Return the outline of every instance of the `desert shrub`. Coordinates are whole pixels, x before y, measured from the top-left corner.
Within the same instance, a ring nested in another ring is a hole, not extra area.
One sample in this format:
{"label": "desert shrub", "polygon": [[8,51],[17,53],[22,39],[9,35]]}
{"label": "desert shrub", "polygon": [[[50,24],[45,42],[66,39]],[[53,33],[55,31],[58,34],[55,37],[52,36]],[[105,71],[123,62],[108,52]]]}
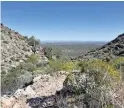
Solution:
{"label": "desert shrub", "polygon": [[13,94],[18,88],[22,88],[22,87],[26,85],[24,84],[30,84],[28,83],[32,82],[33,78],[32,73],[27,71],[27,72],[23,70],[22,69],[20,73],[20,69],[16,68],[15,70],[11,70],[7,75],[2,75],[1,80],[1,95],[6,94]]}
{"label": "desert shrub", "polygon": [[[47,66],[48,62],[47,64],[47,61],[42,60],[38,54],[32,54],[28,59],[26,64],[29,70],[30,69],[33,71],[34,70],[38,68],[42,68],[46,66]],[[33,67],[30,67],[31,66]],[[32,69],[33,69],[33,70],[32,70]]]}
{"label": "desert shrub", "polygon": [[[47,74],[47,71],[48,73],[52,72],[48,69],[50,68],[42,67],[38,67],[34,69],[33,70],[33,75],[43,74]],[[49,70],[50,72],[48,72]]]}
{"label": "desert shrub", "polygon": [[66,61],[68,62],[63,63],[62,68],[62,70],[72,71],[74,67],[74,63],[70,61]]}
{"label": "desert shrub", "polygon": [[36,52],[36,46],[34,46],[31,48],[33,53],[35,54]]}
{"label": "desert shrub", "polygon": [[23,69],[33,72],[36,70],[38,70],[40,68],[41,69],[42,67],[42,69],[47,66],[47,62],[42,61],[39,55],[35,54],[32,54],[28,59],[24,65],[25,65],[23,68]]}
{"label": "desert shrub", "polygon": [[6,40],[5,40],[2,42],[8,44],[10,42]]}
{"label": "desert shrub", "polygon": [[58,71],[62,71],[63,70],[68,71],[72,71],[74,66],[74,63],[70,61],[56,60],[50,60],[49,65],[53,70]]}
{"label": "desert shrub", "polygon": [[33,78],[33,71],[37,68],[36,65],[32,64],[37,62],[35,61],[35,62],[31,60],[35,60],[36,60],[34,56],[32,57],[31,55],[31,58],[32,58],[34,59],[30,59],[24,63],[20,63],[16,68],[11,68],[13,69],[9,70],[7,76],[6,74],[2,74],[1,81],[1,91],[2,95],[5,94],[12,94],[19,88],[21,88],[27,84],[30,84],[28,83],[32,82]]}
{"label": "desert shrub", "polygon": [[58,48],[54,47],[52,47],[52,56],[55,56],[56,59],[61,59],[62,57],[62,50]]}
{"label": "desert shrub", "polygon": [[22,40],[25,40],[25,37],[22,36],[18,37]]}
{"label": "desert shrub", "polygon": [[48,47],[44,47],[44,52],[45,56],[49,59],[52,59],[52,48]]}
{"label": "desert shrub", "polygon": [[40,71],[40,69],[42,74],[42,69],[43,71],[45,67],[46,68],[48,64],[48,61],[45,61],[43,58],[42,60],[38,54],[32,54],[28,59],[25,64],[25,66],[24,66],[26,70],[33,72],[35,72],[36,75],[36,72],[34,71]]}
{"label": "desert shrub", "polygon": [[37,54],[33,54],[28,58],[27,62],[31,62],[33,64],[39,63],[38,62],[40,58],[41,57]]}
{"label": "desert shrub", "polygon": [[3,42],[4,39],[4,36],[1,32],[1,38],[0,38]]}
{"label": "desert shrub", "polygon": [[31,46],[36,46],[40,45],[40,40],[37,39],[33,36],[31,36],[31,37],[27,39],[28,44]]}
{"label": "desert shrub", "polygon": [[2,74],[1,79],[1,95],[7,94],[8,95],[9,95],[14,92],[14,88],[16,85],[15,86],[16,82],[15,76],[10,77],[8,76],[3,76]]}
{"label": "desert shrub", "polygon": [[31,72],[25,72],[25,73],[19,76],[18,79],[18,86],[21,87],[22,87],[32,82],[33,76]]}
{"label": "desert shrub", "polygon": [[120,68],[120,65],[124,63],[124,57],[119,57],[117,58],[116,58],[112,60],[111,60],[110,64],[111,62],[111,66],[112,65],[118,69]]}
{"label": "desert shrub", "polygon": [[[70,73],[67,78],[65,84],[67,88],[68,85],[70,89],[75,93],[79,92],[79,90],[81,94],[83,92],[85,94],[84,97],[87,95],[89,95],[90,96],[90,100],[93,101],[94,99],[98,101],[99,99],[99,104],[104,106],[105,104],[105,107],[110,107],[110,95],[109,93],[114,91],[118,86],[117,84],[121,83],[120,82],[120,73],[118,69],[113,66],[113,64],[112,64],[108,62],[108,63],[98,59],[94,59],[92,60],[85,60],[78,63],[79,67],[81,67],[81,72],[77,73]],[[90,104],[88,100],[89,98],[88,99],[84,99],[86,100],[88,104]]]}
{"label": "desert shrub", "polygon": [[112,60],[111,60],[110,64],[117,69],[118,69],[121,75],[122,80],[124,80],[124,57],[119,57],[117,58],[116,58]]}
{"label": "desert shrub", "polygon": [[27,69],[25,70],[33,72],[37,67],[35,67],[37,66],[31,63],[27,63],[27,65],[26,63]]}
{"label": "desert shrub", "polygon": [[26,62],[20,63],[16,68],[12,68],[11,71],[10,69],[7,75],[6,74],[2,74],[1,81],[1,93],[4,94],[9,94],[9,93],[11,94],[15,92],[15,90],[19,89],[17,88],[22,88],[24,86],[28,84],[32,81],[33,77],[33,73],[35,69],[36,70],[38,68],[37,65],[39,60],[39,56],[35,54],[32,55],[28,58]]}
{"label": "desert shrub", "polygon": [[27,41],[28,45],[32,46],[32,50],[34,53],[35,54],[38,46],[42,45],[41,44],[40,40],[37,39],[33,36],[29,38],[26,36],[23,38]]}
{"label": "desert shrub", "polygon": [[62,62],[57,60],[50,60],[49,65],[53,70],[57,71],[61,70],[62,64]]}
{"label": "desert shrub", "polygon": [[108,107],[109,108],[111,103],[110,100],[111,100],[109,96],[111,95],[110,92],[114,92],[115,88],[119,87],[116,85],[119,84],[120,80],[120,74],[118,70],[110,63],[108,63],[98,59],[94,59],[92,60],[85,60],[78,63],[79,67],[81,68],[81,72],[78,72],[70,73],[67,77],[64,83],[64,87],[66,91],[67,92],[72,94],[76,96],[76,95],[80,96],[79,95],[83,94],[82,100],[82,106],[85,101],[85,105],[89,108],[89,106],[93,106],[95,101],[95,105],[98,106],[99,104],[100,108]]}
{"label": "desert shrub", "polygon": [[25,40],[28,40],[28,36],[24,36]]}
{"label": "desert shrub", "polygon": [[95,60],[84,61],[80,62],[79,65],[80,66],[81,66],[83,71],[85,72],[90,71],[92,72],[93,70],[100,71],[98,72],[102,73],[100,72],[105,73],[108,75],[109,75],[114,79],[120,79],[120,74],[118,70],[111,64],[103,61],[99,59],[93,59]]}

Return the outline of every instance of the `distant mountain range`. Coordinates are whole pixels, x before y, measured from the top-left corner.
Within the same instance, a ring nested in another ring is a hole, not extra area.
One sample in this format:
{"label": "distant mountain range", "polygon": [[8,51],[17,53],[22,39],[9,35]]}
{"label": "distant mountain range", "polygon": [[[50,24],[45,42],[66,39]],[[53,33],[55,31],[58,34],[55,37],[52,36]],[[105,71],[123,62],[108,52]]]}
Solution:
{"label": "distant mountain range", "polygon": [[80,44],[92,44],[103,45],[108,42],[102,41],[54,41],[52,42],[42,42],[40,43],[44,45],[45,44],[59,45],[67,45]]}

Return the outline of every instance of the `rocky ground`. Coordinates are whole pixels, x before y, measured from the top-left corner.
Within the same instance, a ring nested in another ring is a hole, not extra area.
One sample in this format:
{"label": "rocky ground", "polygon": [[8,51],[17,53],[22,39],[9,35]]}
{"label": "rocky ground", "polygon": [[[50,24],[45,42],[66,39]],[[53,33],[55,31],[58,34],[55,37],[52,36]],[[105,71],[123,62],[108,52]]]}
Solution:
{"label": "rocky ground", "polygon": [[[33,80],[33,83],[30,85],[24,88],[20,89],[17,90],[13,96],[9,97],[4,95],[1,99],[2,104],[2,108],[30,108],[29,103],[28,104],[26,103],[28,99],[36,98],[39,99],[36,97],[45,97],[53,95],[55,95],[56,91],[58,91],[62,89],[63,87],[63,83],[66,78],[65,72],[63,71],[60,72],[59,71],[57,75],[50,76],[52,75],[40,75],[36,76]],[[46,101],[49,102],[51,101]]]}
{"label": "rocky ground", "polygon": [[[90,108],[96,108],[96,107],[100,108],[102,107],[98,107],[99,101],[95,99],[95,96],[100,93],[97,91],[92,94],[94,95],[93,97],[89,97],[89,96],[85,94],[85,89],[83,92],[83,90],[85,87],[86,79],[86,75],[82,73],[78,72],[72,74],[72,76],[76,79],[72,79],[74,80],[70,82],[70,81],[67,77],[68,72],[62,71],[60,72],[58,72],[58,74],[52,76],[47,74],[48,75],[40,75],[36,76],[33,80],[33,83],[24,88],[20,89],[17,90],[14,95],[10,97],[6,96],[4,96],[1,98],[1,102],[2,108],[89,108],[90,103],[92,107]],[[115,108],[123,108],[124,102],[122,101],[124,100],[123,93],[124,86],[119,84],[117,92],[112,93],[112,97],[113,96],[115,100],[114,99],[115,104]],[[94,82],[92,82],[88,84],[89,87],[94,86],[93,83]],[[82,92],[79,91],[81,90]]]}

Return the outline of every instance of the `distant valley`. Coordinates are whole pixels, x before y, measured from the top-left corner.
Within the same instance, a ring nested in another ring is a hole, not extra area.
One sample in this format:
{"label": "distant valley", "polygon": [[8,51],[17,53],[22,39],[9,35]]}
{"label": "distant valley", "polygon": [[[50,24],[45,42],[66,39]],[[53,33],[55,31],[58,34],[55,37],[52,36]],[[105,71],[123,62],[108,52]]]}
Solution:
{"label": "distant valley", "polygon": [[56,48],[62,50],[63,56],[74,57],[80,56],[82,54],[86,53],[91,50],[98,48],[107,43],[108,42],[102,42],[92,41],[82,42],[74,41],[76,42],[72,41],[74,42],[68,41],[70,42],[41,42],[41,45],[45,47],[49,47]]}

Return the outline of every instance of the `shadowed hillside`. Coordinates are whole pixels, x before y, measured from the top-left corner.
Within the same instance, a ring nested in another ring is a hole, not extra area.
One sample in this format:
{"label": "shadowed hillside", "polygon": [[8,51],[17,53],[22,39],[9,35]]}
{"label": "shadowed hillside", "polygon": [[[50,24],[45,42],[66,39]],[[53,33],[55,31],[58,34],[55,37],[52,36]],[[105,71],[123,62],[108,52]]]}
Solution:
{"label": "shadowed hillside", "polygon": [[78,57],[78,59],[89,58],[95,57],[96,58],[102,58],[103,59],[107,57],[112,58],[119,56],[124,56],[124,33],[120,35],[116,38],[110,42],[104,45],[103,46],[92,51],[89,51],[89,52]]}

